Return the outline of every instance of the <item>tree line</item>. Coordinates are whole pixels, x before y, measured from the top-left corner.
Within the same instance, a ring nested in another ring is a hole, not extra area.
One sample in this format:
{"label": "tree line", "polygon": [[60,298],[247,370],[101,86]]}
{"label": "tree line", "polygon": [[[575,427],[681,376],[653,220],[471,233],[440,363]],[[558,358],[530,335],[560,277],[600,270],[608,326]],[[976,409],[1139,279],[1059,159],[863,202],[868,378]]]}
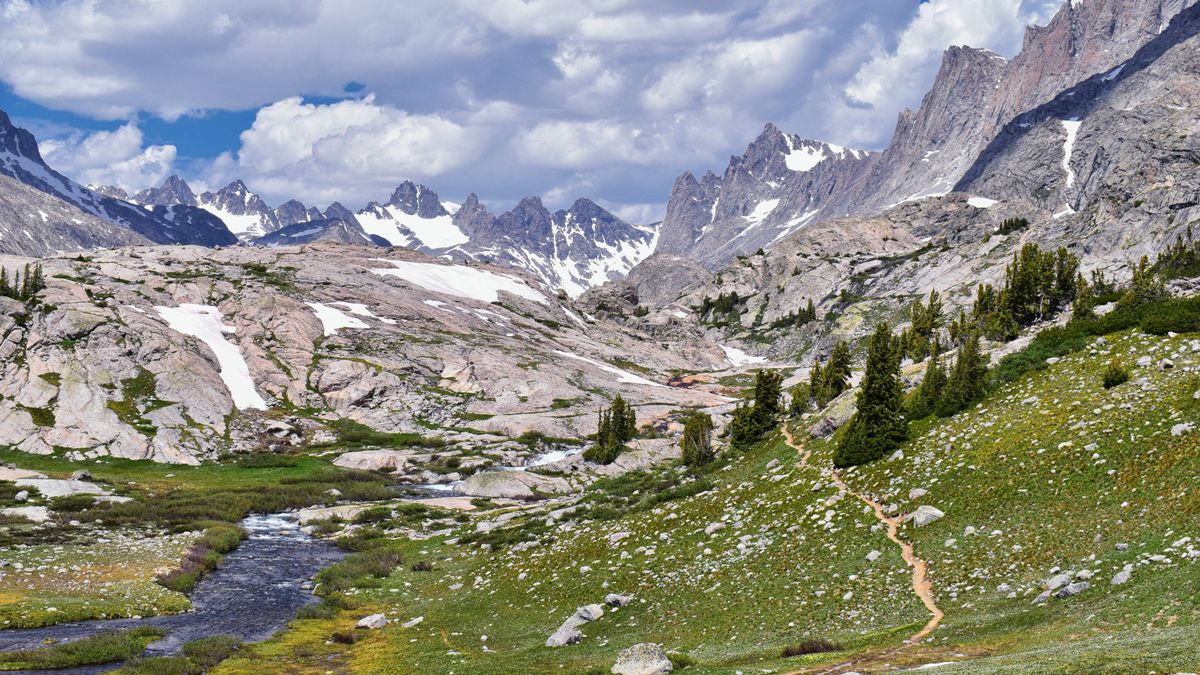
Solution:
{"label": "tree line", "polygon": [[0,267],[0,296],[12,298],[22,302],[26,302],[32,299],[46,287],[41,264],[31,265],[24,265],[23,273],[18,270],[14,270],[10,281],[9,273],[6,268]]}

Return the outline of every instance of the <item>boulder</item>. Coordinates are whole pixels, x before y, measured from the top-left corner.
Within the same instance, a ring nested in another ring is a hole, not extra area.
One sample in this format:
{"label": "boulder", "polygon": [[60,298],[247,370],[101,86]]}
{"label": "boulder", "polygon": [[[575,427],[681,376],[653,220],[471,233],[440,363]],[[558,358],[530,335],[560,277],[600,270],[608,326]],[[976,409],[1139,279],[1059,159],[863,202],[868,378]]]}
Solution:
{"label": "boulder", "polygon": [[909,495],[909,500],[915,500],[920,498],[928,494],[928,490],[921,488],[915,488],[910,490]]}
{"label": "boulder", "polygon": [[621,607],[629,605],[632,601],[632,596],[613,593],[608,593],[604,599],[604,603],[613,607]]}
{"label": "boulder", "polygon": [[88,470],[77,470],[71,474],[70,479],[78,481],[91,481],[93,480],[92,476]]}
{"label": "boulder", "polygon": [[916,527],[922,527],[932,523],[944,517],[944,512],[932,506],[926,505],[921,505],[909,516]]}
{"label": "boulder", "polygon": [[98,495],[107,494],[105,490],[93,483],[77,480],[41,479],[21,479],[16,481],[16,486],[34,488],[47,498],[71,496],[78,494],[94,494]]}
{"label": "boulder", "polygon": [[1081,581],[1079,582],[1072,583],[1060,589],[1053,594],[1057,597],[1067,597],[1076,595],[1086,590],[1090,587],[1090,583],[1086,581]]}
{"label": "boulder", "polygon": [[661,645],[649,643],[640,643],[626,648],[619,653],[616,663],[611,669],[611,673],[618,675],[660,675],[672,672],[673,666],[665,651]]}
{"label": "boulder", "polygon": [[368,471],[384,471],[399,472],[408,467],[412,461],[412,456],[418,453],[412,450],[364,450],[344,453],[334,460],[333,464],[340,467]]}
{"label": "boulder", "polygon": [[577,608],[575,616],[587,622],[595,621],[602,617],[604,613],[603,605],[598,604],[591,604]]}
{"label": "boulder", "polygon": [[35,523],[43,523],[49,521],[50,517],[48,509],[43,506],[25,506],[0,509],[0,515],[23,518]]}
{"label": "boulder", "polygon": [[1131,580],[1131,571],[1127,570],[1123,570],[1114,575],[1111,581],[1111,585],[1122,585]]}
{"label": "boulder", "polygon": [[564,625],[557,630],[546,640],[545,645],[548,647],[560,647],[579,643],[583,639],[583,635],[576,627]]}
{"label": "boulder", "polygon": [[1056,574],[1048,579],[1045,585],[1047,590],[1051,591],[1055,591],[1061,588],[1065,587],[1071,583],[1071,576],[1067,574]]}
{"label": "boulder", "polygon": [[371,629],[380,629],[386,626],[390,623],[384,614],[380,613],[364,617],[357,622],[356,628]]}
{"label": "boulder", "polygon": [[458,492],[467,496],[478,497],[520,499],[533,499],[568,494],[578,491],[566,478],[538,474],[525,471],[508,471],[494,471],[479,473],[469,477],[458,486]]}

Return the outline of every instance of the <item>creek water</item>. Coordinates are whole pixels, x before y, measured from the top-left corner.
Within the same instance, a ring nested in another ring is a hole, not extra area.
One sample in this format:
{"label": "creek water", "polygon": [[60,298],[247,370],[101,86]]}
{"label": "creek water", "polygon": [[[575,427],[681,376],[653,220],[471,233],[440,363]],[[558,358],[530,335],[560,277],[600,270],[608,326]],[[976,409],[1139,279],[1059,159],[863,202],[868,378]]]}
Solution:
{"label": "creek water", "polygon": [[[245,642],[255,642],[267,639],[293,619],[302,607],[317,600],[303,585],[319,570],[340,560],[345,554],[330,542],[314,538],[301,532],[295,516],[289,514],[251,515],[240,523],[249,536],[239,547],[226,555],[220,566],[197,583],[191,595],[192,609],[182,614],[134,619],[107,619],[65,623],[33,629],[0,630],[0,652],[43,647],[48,640],[59,642],[71,641],[104,632],[147,626],[161,627],[169,633],[165,638],[150,645],[145,656],[174,655],[186,643],[200,638],[219,635],[231,635]],[[103,672],[117,668],[120,664],[38,672],[83,674]]]}

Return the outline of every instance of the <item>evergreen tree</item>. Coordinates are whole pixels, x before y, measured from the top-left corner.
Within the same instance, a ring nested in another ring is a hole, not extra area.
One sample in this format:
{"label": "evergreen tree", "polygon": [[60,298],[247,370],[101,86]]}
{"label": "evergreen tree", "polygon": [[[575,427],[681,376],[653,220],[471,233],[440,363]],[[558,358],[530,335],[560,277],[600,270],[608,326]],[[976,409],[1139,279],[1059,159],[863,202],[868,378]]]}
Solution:
{"label": "evergreen tree", "polygon": [[700,466],[711,461],[715,455],[712,443],[713,420],[710,414],[699,412],[695,412],[684,419],[684,431],[681,439],[682,461],[687,466]]}
{"label": "evergreen tree", "polygon": [[953,368],[935,407],[936,414],[941,417],[947,417],[967,408],[982,399],[986,393],[987,379],[987,366],[986,357],[981,354],[978,334],[972,334],[959,350]]}
{"label": "evergreen tree", "polygon": [[938,329],[945,323],[944,307],[939,294],[936,290],[931,290],[927,304],[923,304],[920,299],[914,301],[910,310],[911,328],[906,334],[904,349],[904,353],[915,361],[919,361],[925,358],[929,353],[930,346]]}
{"label": "evergreen tree", "polygon": [[804,383],[797,383],[789,390],[790,398],[789,415],[792,417],[798,417],[807,411],[813,399],[811,385]]}
{"label": "evergreen tree", "polygon": [[754,408],[751,404],[744,402],[736,407],[732,413],[729,430],[731,446],[735,448],[746,448],[761,439],[762,432],[757,422]]}
{"label": "evergreen tree", "polygon": [[834,465],[841,468],[867,463],[885,457],[896,449],[907,437],[907,421],[904,409],[903,390],[900,380],[899,365],[901,358],[899,343],[886,323],[880,322],[869,341],[865,375],[857,399],[857,412],[848,424],[848,428],[834,454]]}
{"label": "evergreen tree", "polygon": [[910,399],[909,404],[909,418],[915,420],[924,418],[932,414],[946,384],[947,376],[941,361],[941,351],[940,344],[936,339],[933,344],[930,358],[923,380]]}
{"label": "evergreen tree", "polygon": [[740,404],[733,412],[729,430],[732,446],[740,448],[746,447],[760,440],[762,435],[775,427],[783,410],[782,399],[782,375],[776,371],[761,370],[757,372],[754,394],[752,402]]}
{"label": "evergreen tree", "polygon": [[602,464],[608,464],[615,460],[624,448],[624,444],[637,436],[636,415],[632,407],[628,405],[622,397],[618,395],[609,408],[600,410],[598,418],[598,426],[594,445],[583,454],[585,459]]}

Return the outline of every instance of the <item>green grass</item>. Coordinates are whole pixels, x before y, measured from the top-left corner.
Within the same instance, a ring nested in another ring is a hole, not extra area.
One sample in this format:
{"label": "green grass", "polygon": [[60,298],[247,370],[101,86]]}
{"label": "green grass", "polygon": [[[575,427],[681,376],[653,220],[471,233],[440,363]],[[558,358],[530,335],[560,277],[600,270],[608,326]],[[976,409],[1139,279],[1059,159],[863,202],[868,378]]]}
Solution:
{"label": "green grass", "polygon": [[126,660],[141,654],[150,643],[165,637],[166,631],[153,627],[142,627],[120,632],[104,633],[70,642],[37,649],[11,652],[0,652],[0,671],[23,670],[49,670],[103,664]]}
{"label": "green grass", "polygon": [[[610,668],[619,649],[637,642],[656,642],[695,661],[688,673],[780,672],[832,663],[894,647],[922,626],[929,615],[909,588],[911,573],[863,504],[840,493],[819,471],[796,467],[797,454],[775,437],[692,478],[669,468],[601,482],[584,495],[585,509],[551,526],[535,511],[518,511],[505,525],[482,533],[466,524],[452,546],[442,539],[393,541],[391,549],[407,560],[429,560],[433,570],[418,572],[401,565],[386,576],[352,579],[344,592],[361,606],[350,611],[331,608],[297,623],[297,634],[256,647],[222,673],[247,673],[256,656],[317,670],[329,658],[358,673],[384,673],[400,662],[413,672],[499,673],[576,672]],[[922,502],[944,510],[946,517],[924,528],[902,527],[902,534],[928,562],[945,623],[926,641],[890,658],[894,666],[959,660],[937,672],[1169,672],[1193,670],[1200,657],[1198,645],[1200,560],[1184,557],[1189,536],[1200,549],[1200,503],[1193,480],[1200,474],[1200,435],[1170,433],[1174,425],[1199,418],[1200,356],[1189,349],[1193,335],[1169,338],[1129,330],[1109,335],[1104,347],[1088,336],[1053,365],[1031,368],[997,385],[984,402],[950,418],[916,423],[901,460],[877,462],[845,473],[847,482],[906,513]],[[635,602],[583,627],[584,643],[556,650],[544,648],[544,639],[579,605],[600,601],[606,592],[630,593]],[[339,644],[329,636],[369,609],[397,618],[425,617],[416,629],[389,627],[353,644]],[[1053,567],[1094,571],[1090,590],[1040,606],[1031,604]],[[1112,360],[1132,365],[1142,355],[1175,360],[1175,369],[1132,368],[1130,380],[1105,390],[1101,375]],[[833,644],[843,651],[783,657],[785,646]],[[833,443],[812,439],[813,463],[828,467]],[[1116,587],[1108,580],[1128,563],[1134,565],[1132,581]],[[703,481],[707,489],[668,497],[679,486]],[[928,489],[926,498],[909,500],[910,489]],[[707,536],[703,530],[718,520],[726,526]],[[865,559],[872,549],[882,553],[873,564]]]}

